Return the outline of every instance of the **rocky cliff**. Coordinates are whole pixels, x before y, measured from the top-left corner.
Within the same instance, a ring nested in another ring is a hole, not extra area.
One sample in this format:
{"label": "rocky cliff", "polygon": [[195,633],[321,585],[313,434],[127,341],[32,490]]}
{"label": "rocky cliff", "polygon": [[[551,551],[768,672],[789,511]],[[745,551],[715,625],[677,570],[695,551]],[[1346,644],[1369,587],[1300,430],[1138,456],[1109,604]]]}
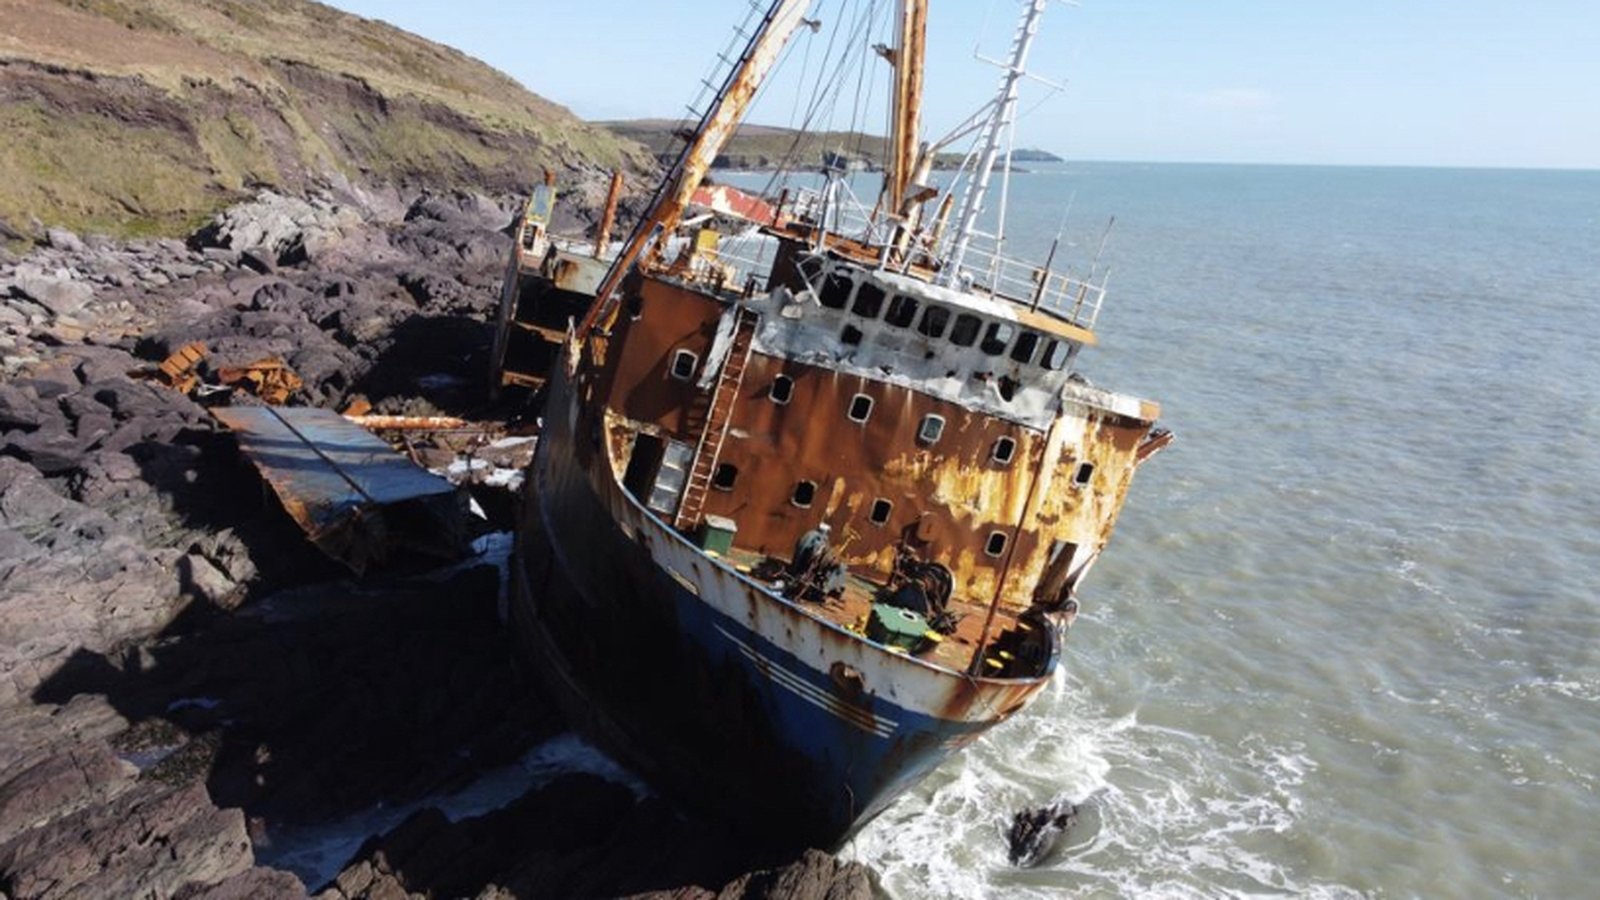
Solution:
{"label": "rocky cliff", "polygon": [[300,0],[0,0],[0,239],[36,236],[44,225],[122,236],[183,236],[218,210],[265,187],[296,194],[312,187],[460,188],[488,194],[520,193],[549,166],[571,181],[611,168],[648,165],[648,154],[632,142],[584,122],[474,58],[387,25]]}

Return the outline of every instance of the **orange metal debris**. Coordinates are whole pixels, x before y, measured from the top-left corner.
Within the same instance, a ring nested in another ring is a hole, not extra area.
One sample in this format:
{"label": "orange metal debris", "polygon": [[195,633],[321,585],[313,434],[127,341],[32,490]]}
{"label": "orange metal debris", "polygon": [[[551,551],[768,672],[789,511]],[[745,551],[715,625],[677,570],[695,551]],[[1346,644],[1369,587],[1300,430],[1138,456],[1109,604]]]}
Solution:
{"label": "orange metal debris", "polygon": [[194,341],[184,345],[167,357],[158,367],[161,378],[169,387],[186,394],[193,390],[200,382],[198,367],[209,351],[204,342]]}
{"label": "orange metal debris", "polygon": [[217,374],[219,383],[228,386],[244,388],[270,405],[283,405],[291,395],[303,386],[303,380],[283,361],[273,357],[268,357],[241,367],[222,368]]}

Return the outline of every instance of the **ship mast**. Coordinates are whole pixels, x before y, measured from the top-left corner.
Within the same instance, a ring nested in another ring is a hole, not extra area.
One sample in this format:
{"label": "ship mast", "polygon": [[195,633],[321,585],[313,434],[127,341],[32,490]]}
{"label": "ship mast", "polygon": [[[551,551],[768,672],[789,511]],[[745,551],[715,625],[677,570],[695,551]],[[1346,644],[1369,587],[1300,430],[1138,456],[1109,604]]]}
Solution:
{"label": "ship mast", "polygon": [[607,272],[596,294],[596,299],[575,332],[582,340],[614,303],[614,296],[623,279],[653,244],[675,230],[692,195],[744,115],[759,88],[798,26],[811,0],[774,0],[754,31],[742,56],[736,61],[683,150],[656,193],[655,198]]}
{"label": "ship mast", "polygon": [[954,284],[970,245],[985,198],[1002,141],[1014,122],[1020,82],[1024,76],[1027,58],[1038,29],[1038,23],[1048,0],[1028,0],[1016,33],[1009,62],[1001,65],[1003,72],[996,98],[991,104],[989,117],[983,124],[980,139],[981,149],[972,178],[967,187],[947,264],[941,277],[945,284]]}
{"label": "ship mast", "polygon": [[896,48],[888,55],[895,71],[894,76],[890,147],[887,155],[884,188],[886,202],[884,206],[893,216],[906,215],[907,190],[916,177],[919,164],[918,149],[923,82],[927,12],[926,0],[901,0],[897,28]]}

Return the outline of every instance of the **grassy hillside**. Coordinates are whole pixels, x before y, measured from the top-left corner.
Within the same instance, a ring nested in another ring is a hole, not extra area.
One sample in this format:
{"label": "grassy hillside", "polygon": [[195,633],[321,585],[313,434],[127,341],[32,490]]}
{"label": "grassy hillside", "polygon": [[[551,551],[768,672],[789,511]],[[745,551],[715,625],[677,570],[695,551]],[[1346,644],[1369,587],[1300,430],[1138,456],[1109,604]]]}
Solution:
{"label": "grassy hillside", "polygon": [[355,182],[503,190],[524,190],[545,165],[562,170],[644,166],[649,156],[632,144],[527,91],[509,77],[449,47],[306,0],[0,0],[0,219],[24,228],[30,220],[116,234],[180,233],[257,185],[296,190],[332,177]]}

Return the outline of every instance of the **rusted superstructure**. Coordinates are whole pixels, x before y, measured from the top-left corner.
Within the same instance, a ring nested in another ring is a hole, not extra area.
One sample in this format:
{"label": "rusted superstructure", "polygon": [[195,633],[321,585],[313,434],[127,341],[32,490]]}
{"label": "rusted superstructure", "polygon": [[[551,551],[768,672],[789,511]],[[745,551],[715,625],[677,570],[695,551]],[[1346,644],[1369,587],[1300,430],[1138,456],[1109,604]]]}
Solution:
{"label": "rusted superstructure", "polygon": [[[549,375],[544,431],[528,485],[514,613],[536,660],[580,724],[666,788],[708,806],[741,808],[758,794],[775,838],[832,845],[953,751],[1022,709],[1054,672],[1081,580],[1106,546],[1137,466],[1171,439],[1156,428],[1157,404],[1093,387],[1076,371],[1078,353],[1091,344],[1105,285],[1091,276],[1016,262],[979,248],[972,227],[991,173],[972,172],[957,232],[945,233],[957,188],[926,185],[930,147],[917,138],[926,3],[904,0],[895,47],[880,51],[894,67],[892,165],[872,211],[852,218],[841,184],[831,177],[821,191],[796,191],[761,209],[761,234],[734,241],[704,230],[674,237],[685,203],[806,4],[779,0],[751,31],[751,42],[597,290],[595,300],[564,336]],[[992,167],[1016,100],[1015,83],[1045,0],[1030,0],[1000,96],[985,119],[975,118],[980,164]]]}

